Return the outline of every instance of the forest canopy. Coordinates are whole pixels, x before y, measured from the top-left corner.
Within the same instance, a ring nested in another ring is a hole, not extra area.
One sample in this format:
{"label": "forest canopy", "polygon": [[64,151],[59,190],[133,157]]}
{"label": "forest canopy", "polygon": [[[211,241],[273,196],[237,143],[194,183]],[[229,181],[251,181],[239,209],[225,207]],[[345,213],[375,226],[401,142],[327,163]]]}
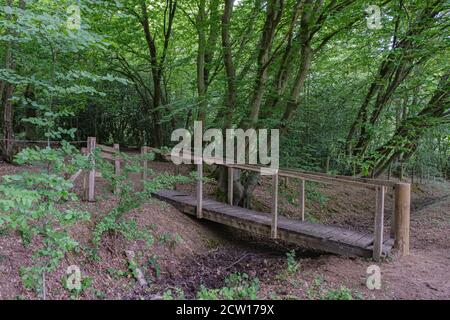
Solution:
{"label": "forest canopy", "polygon": [[449,35],[449,3],[444,0],[412,1],[386,0],[267,0],[79,0],[0,0],[0,75],[1,147],[4,160],[11,161],[19,149],[17,141],[66,140],[79,141],[93,135],[103,144],[119,143],[125,146],[171,146],[170,135],[177,128],[192,128],[195,121],[203,121],[205,128],[252,128],[281,129],[281,165],[309,170],[380,177],[386,171],[406,169],[429,175],[448,177],[450,172]]}

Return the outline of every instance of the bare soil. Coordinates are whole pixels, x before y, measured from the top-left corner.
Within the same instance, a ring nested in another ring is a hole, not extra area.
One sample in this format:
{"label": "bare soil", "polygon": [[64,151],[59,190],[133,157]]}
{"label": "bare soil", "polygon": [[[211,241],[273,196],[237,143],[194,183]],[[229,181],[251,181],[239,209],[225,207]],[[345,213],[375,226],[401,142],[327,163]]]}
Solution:
{"label": "bare soil", "polygon": [[[67,256],[56,272],[46,275],[47,299],[160,299],[167,290],[183,290],[185,298],[193,299],[202,284],[209,288],[223,287],[225,276],[236,272],[245,273],[260,280],[259,297],[265,299],[318,299],[327,297],[327,292],[345,287],[350,289],[354,298],[371,299],[450,299],[450,183],[442,181],[431,181],[413,185],[411,223],[411,255],[400,258],[393,255],[377,265],[381,268],[382,286],[380,290],[369,290],[366,285],[368,267],[374,264],[373,260],[357,258],[350,259],[312,251],[281,242],[262,239],[253,235],[206,221],[198,221],[179,212],[169,205],[153,199],[127,215],[128,219],[135,219],[139,227],[148,231],[154,238],[154,243],[150,246],[143,240],[129,240],[118,234],[105,234],[98,249],[97,259],[93,259],[91,248],[92,232],[97,221],[116,206],[117,200],[104,180],[98,179],[95,203],[82,202],[78,204],[93,215],[91,221],[75,226],[71,232],[72,236],[79,241],[82,249]],[[355,230],[366,231],[371,230],[373,224],[374,194],[358,188],[309,184],[307,188],[307,216],[309,220],[344,226]],[[31,252],[40,245],[37,240],[25,247],[19,235],[3,228],[0,232],[0,299],[41,299],[33,292],[23,288],[19,272],[20,268],[31,264]],[[92,285],[79,296],[73,297],[63,286],[62,279],[68,267],[73,264],[80,266],[83,276],[92,278]],[[298,186],[295,181],[288,181],[286,185],[282,182],[280,202],[280,212],[293,219],[298,218]],[[270,181],[263,179],[256,189],[253,204],[256,209],[269,211],[270,194]],[[124,250],[132,250],[136,253],[138,264],[150,284],[145,288],[140,286],[130,271]],[[295,250],[298,272],[288,274],[286,254],[289,250]],[[0,176],[37,168],[11,166],[3,163],[0,167]],[[151,166],[158,172],[175,172],[171,163],[154,162]],[[392,196],[388,194],[386,206],[386,229],[389,230],[389,218],[392,206]],[[205,192],[209,197],[217,196],[217,186],[212,182],[207,184]],[[177,188],[193,193],[196,186],[184,185]],[[81,180],[75,189],[81,194]]]}

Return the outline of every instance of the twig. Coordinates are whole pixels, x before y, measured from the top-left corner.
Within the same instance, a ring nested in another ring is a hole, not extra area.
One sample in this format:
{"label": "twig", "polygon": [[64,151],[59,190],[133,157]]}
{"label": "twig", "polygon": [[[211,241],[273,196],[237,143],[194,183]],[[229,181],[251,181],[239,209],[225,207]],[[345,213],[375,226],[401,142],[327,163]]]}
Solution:
{"label": "twig", "polygon": [[226,268],[224,269],[226,270],[230,269],[232,267],[243,260],[246,257],[251,253],[247,253],[245,254],[240,258],[236,261]]}

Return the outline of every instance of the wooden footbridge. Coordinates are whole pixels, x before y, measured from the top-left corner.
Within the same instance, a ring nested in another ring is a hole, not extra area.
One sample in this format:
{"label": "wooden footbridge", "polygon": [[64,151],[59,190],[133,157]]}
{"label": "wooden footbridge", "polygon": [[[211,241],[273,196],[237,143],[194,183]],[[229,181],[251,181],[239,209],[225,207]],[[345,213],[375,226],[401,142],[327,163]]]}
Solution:
{"label": "wooden footbridge", "polygon": [[[233,205],[233,182],[236,170],[252,171],[260,173],[262,169],[268,172],[268,168],[250,165],[228,164],[224,163],[219,164],[228,168],[228,203],[223,203],[213,200],[203,198],[203,162],[197,163],[197,186],[195,195],[173,190],[164,190],[155,193],[155,197],[171,204],[184,213],[203,219],[222,224],[274,239],[279,239],[305,247],[346,256],[352,256],[373,257],[376,261],[390,253],[393,248],[398,249],[401,255],[409,254],[410,196],[410,184],[384,180],[332,175],[287,169],[271,170],[272,188],[272,201],[270,213],[258,212]],[[305,221],[305,185],[307,181],[329,184],[337,184],[363,188],[374,194],[375,210],[373,214],[374,222],[374,232],[361,233],[344,228]],[[278,186],[280,177],[300,180],[299,201],[300,220],[289,219],[278,214]],[[390,189],[394,193],[394,206],[390,220],[390,234],[384,234],[384,219],[385,195]],[[111,155],[105,153],[119,150],[118,144],[113,148],[100,145],[105,158],[116,162],[116,171],[120,172],[120,161]],[[88,145],[88,152],[96,147],[94,138],[90,138]],[[95,172],[89,172],[89,186],[95,182]],[[142,154],[155,150],[148,147],[142,147]],[[148,167],[147,160],[143,160],[142,165],[144,169]],[[88,194],[93,196],[94,192],[89,188]],[[146,170],[143,170],[143,179],[146,179]]]}

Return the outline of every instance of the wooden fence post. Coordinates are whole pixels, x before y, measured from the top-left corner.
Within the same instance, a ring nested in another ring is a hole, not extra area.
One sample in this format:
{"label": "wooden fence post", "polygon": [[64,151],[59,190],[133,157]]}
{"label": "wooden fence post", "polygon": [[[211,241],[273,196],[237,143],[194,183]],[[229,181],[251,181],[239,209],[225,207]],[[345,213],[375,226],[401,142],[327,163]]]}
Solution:
{"label": "wooden fence post", "polygon": [[379,261],[381,257],[382,253],[383,245],[384,220],[384,212],[385,192],[386,188],[383,186],[377,187],[376,203],[375,222],[374,235],[373,254],[373,258],[375,261]]}
{"label": "wooden fence post", "polygon": [[278,237],[277,231],[278,219],[278,172],[276,171],[273,176],[272,195],[272,216],[271,235],[274,240]]}
{"label": "wooden fence post", "polygon": [[301,179],[303,180],[300,180],[300,195],[299,200],[301,219],[303,221],[305,221],[305,180]]}
{"label": "wooden fence post", "polygon": [[197,180],[197,218],[202,220],[203,216],[202,206],[203,198],[203,164],[199,163],[201,164],[197,164],[198,175]]}
{"label": "wooden fence post", "polygon": [[395,243],[394,247],[399,250],[401,255],[409,255],[410,238],[410,197],[411,199],[410,190],[410,184],[406,183],[398,183],[395,187]]}
{"label": "wooden fence post", "polygon": [[[119,157],[116,155],[114,162],[115,166],[115,174],[116,178],[119,178],[121,174],[121,165]],[[120,192],[120,186],[119,179],[116,179],[116,184],[114,192],[117,194],[121,193]],[[120,152],[120,148],[119,144],[114,144],[114,149],[116,150],[116,154]]]}
{"label": "wooden fence post", "polygon": [[[82,198],[83,196],[83,201],[87,201],[88,197],[88,187],[87,189],[88,181],[88,173],[85,171],[83,171],[83,193]],[[88,155],[87,148],[83,148],[85,147],[81,148],[81,154],[85,156]]]}
{"label": "wooden fence post", "polygon": [[234,176],[234,168],[232,167],[228,167],[228,201],[230,205],[233,205],[233,194]]}
{"label": "wooden fence post", "polygon": [[392,211],[390,225],[390,238],[395,239],[396,221],[395,215],[396,209],[396,189],[395,187],[391,190],[393,190],[393,198]]}
{"label": "wooden fence post", "polygon": [[[94,167],[89,173],[88,184],[88,201],[90,202],[94,202],[95,200],[95,180],[96,172]],[[87,150],[89,155],[92,156],[95,149],[96,147],[96,137],[88,137],[87,144]],[[92,157],[92,164],[95,165],[95,159]]]}

